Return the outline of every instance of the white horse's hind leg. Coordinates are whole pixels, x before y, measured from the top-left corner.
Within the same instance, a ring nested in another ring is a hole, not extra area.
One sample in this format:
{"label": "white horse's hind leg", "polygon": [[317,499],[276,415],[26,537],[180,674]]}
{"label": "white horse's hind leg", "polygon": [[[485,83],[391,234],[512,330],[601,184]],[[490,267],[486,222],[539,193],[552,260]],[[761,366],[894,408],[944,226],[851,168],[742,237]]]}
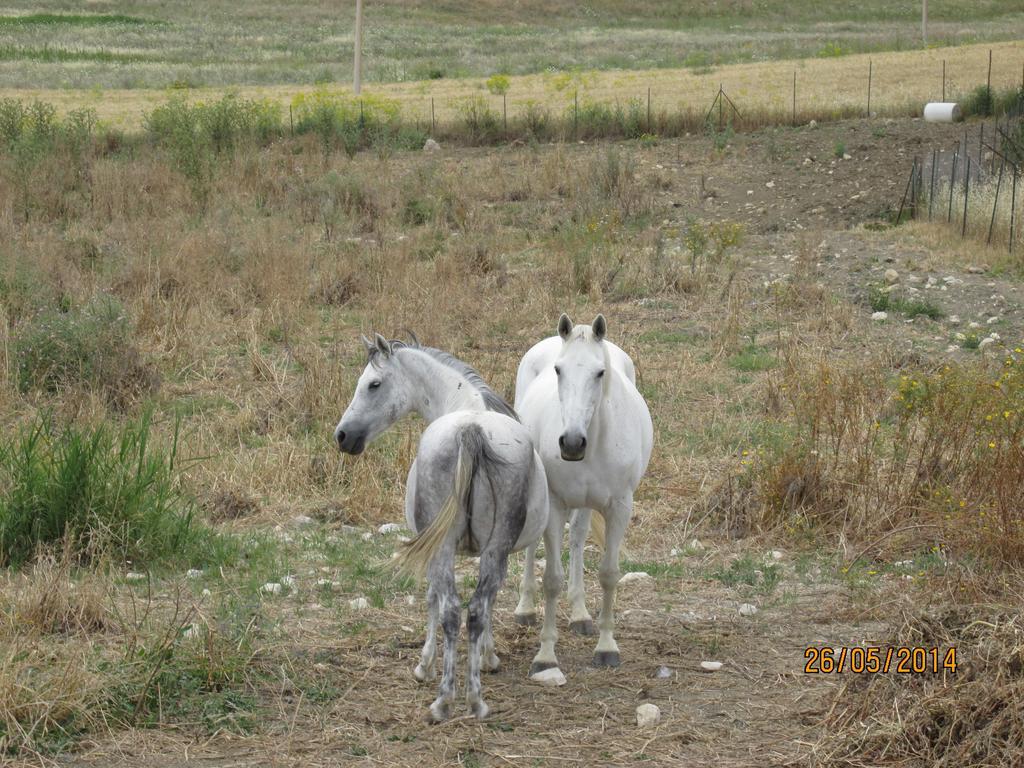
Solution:
{"label": "white horse's hind leg", "polygon": [[486,651],[488,639],[492,637],[490,628],[492,607],[506,567],[504,557],[500,557],[493,551],[485,551],[481,558],[480,577],[477,587],[470,601],[467,617],[467,629],[469,637],[469,670],[466,689],[468,703],[473,714],[479,719],[485,718],[489,710],[481,695],[481,657]]}
{"label": "white horse's hind leg", "polygon": [[536,612],[535,607],[536,595],[538,590],[536,578],[534,574],[536,544],[531,544],[525,549],[519,601],[514,613],[516,623],[525,626],[536,624]]}
{"label": "white horse's hind leg", "polygon": [[530,674],[559,666],[554,648],[557,640],[557,626],[556,622],[557,602],[563,585],[564,577],[561,562],[561,550],[565,513],[565,509],[551,500],[549,521],[544,533],[545,549],[545,566],[543,580],[545,599],[545,607],[540,648],[531,665]]}
{"label": "white horse's hind leg", "polygon": [[626,527],[632,515],[632,494],[622,499],[615,499],[605,511],[606,545],[600,568],[600,582],[603,590],[601,611],[598,622],[600,633],[594,656],[594,665],[617,667],[620,663],[619,649],[613,635],[614,627],[614,612],[616,588],[620,576],[619,567],[619,554]]}
{"label": "white horse's hind leg", "polygon": [[427,590],[426,599],[428,615],[427,623],[426,638],[421,654],[421,660],[414,670],[414,675],[420,682],[436,679],[436,641],[438,617],[438,600],[436,592],[431,584]]}
{"label": "white horse's hind leg", "polygon": [[569,540],[570,553],[568,587],[568,597],[570,604],[570,631],[583,635],[593,635],[597,634],[592,618],[586,607],[584,577],[584,550],[591,523],[591,509],[582,508],[573,511],[571,516]]}

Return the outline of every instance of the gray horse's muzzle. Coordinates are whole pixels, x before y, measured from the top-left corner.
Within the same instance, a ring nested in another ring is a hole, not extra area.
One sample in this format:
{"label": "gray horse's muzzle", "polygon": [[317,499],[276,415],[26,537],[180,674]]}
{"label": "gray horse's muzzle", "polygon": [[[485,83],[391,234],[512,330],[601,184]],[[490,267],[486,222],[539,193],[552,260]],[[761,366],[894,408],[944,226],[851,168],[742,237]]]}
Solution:
{"label": "gray horse's muzzle", "polygon": [[356,430],[343,430],[339,427],[335,432],[335,440],[341,452],[353,455],[358,455],[364,450],[366,443],[366,433]]}

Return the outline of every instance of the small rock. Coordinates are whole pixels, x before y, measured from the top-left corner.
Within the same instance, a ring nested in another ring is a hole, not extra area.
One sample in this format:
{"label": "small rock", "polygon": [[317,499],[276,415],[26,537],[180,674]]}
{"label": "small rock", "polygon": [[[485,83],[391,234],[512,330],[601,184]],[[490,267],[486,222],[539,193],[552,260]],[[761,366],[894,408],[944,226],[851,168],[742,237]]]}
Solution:
{"label": "small rock", "polygon": [[971,321],[968,325],[969,329],[976,330],[981,328],[982,327],[980,323],[973,321]]}
{"label": "small rock", "polygon": [[766,182],[765,186],[770,189],[775,187],[775,182],[773,181],[770,181]]}
{"label": "small rock", "polygon": [[847,153],[843,153],[842,159],[847,161],[852,160],[852,156]]}
{"label": "small rock", "polygon": [[349,601],[349,605],[351,609],[356,610],[364,610],[369,609],[370,605],[368,601],[365,597],[360,597]]}
{"label": "small rock", "polygon": [[655,673],[655,677],[658,679],[669,679],[672,677],[673,673],[669,667],[663,665],[658,667]]}
{"label": "small rock", "polygon": [[722,662],[714,661],[702,661],[700,664],[701,669],[707,672],[712,672],[719,671],[722,667]]}
{"label": "small rock", "polygon": [[875,321],[885,321],[888,317],[887,312],[883,311],[878,311],[871,314],[871,319]]}
{"label": "small rock", "polygon": [[739,606],[739,611],[740,615],[745,616],[752,616],[756,614],[758,610],[756,606],[748,603],[744,603]]}
{"label": "small rock", "polygon": [[292,518],[293,525],[298,528],[306,528],[312,526],[315,522],[312,517],[305,515],[298,515]]}
{"label": "small rock", "polygon": [[128,572],[125,577],[127,581],[143,581],[147,578],[146,574],[135,572]]}
{"label": "small rock", "polygon": [[202,598],[207,598],[212,596],[211,590],[204,588],[201,593]]}
{"label": "small rock", "polygon": [[280,579],[281,585],[285,587],[290,589],[294,587],[296,582],[294,576],[290,575],[286,575]]}
{"label": "small rock", "polygon": [[381,534],[390,534],[399,532],[402,528],[398,524],[392,523],[385,523],[378,528],[378,532]]}
{"label": "small rock", "polygon": [[406,605],[412,606],[416,605],[416,597],[410,594],[405,597],[405,601]]}
{"label": "small rock", "polygon": [[200,569],[189,569],[186,573],[186,577],[189,579],[197,579],[203,576],[203,571]]}
{"label": "small rock", "polygon": [[987,268],[983,266],[972,265],[968,266],[966,271],[970,274],[984,274]]}
{"label": "small rock", "polygon": [[268,582],[263,585],[260,589],[261,592],[268,594],[275,595],[280,594],[282,590],[282,586],[280,583],[272,582]]}
{"label": "small rock", "polygon": [[440,151],[441,148],[438,142],[431,138],[428,138],[425,142],[423,147],[423,151],[429,153],[436,152]]}
{"label": "small rock", "polygon": [[531,675],[530,679],[543,685],[552,687],[565,685],[567,681],[561,670],[556,667],[537,672]]}
{"label": "small rock", "polygon": [[706,548],[699,539],[695,538],[689,542],[688,548],[692,551],[698,553],[700,552],[704,552]]}
{"label": "small rock", "polygon": [[990,337],[987,337],[982,339],[979,343],[979,349],[983,349],[990,345],[995,343],[994,339]]}
{"label": "small rock", "polygon": [[957,315],[951,315],[948,319],[948,323],[952,325],[957,325],[961,323],[961,318]]}
{"label": "small rock", "polygon": [[659,708],[655,705],[650,703],[646,703],[636,707],[636,714],[637,726],[641,728],[653,727],[659,723],[661,714]]}
{"label": "small rock", "polygon": [[813,118],[808,124],[809,128],[813,129],[817,127],[817,121]]}
{"label": "small rock", "polygon": [[1000,321],[1000,317],[994,316],[988,318],[987,323],[988,325],[992,325],[997,323]]}
{"label": "small rock", "polygon": [[364,532],[361,536],[360,538],[365,541],[369,541],[371,540],[373,536],[371,532]]}
{"label": "small rock", "polygon": [[676,548],[672,548],[670,551],[670,557],[678,557],[680,553],[680,550]]}
{"label": "small rock", "polygon": [[889,268],[885,271],[884,275],[885,281],[891,284],[895,283],[899,280],[899,276],[898,272],[894,269]]}
{"label": "small rock", "polygon": [[641,572],[629,572],[621,576],[618,583],[622,585],[633,583],[647,582],[653,580],[651,575],[645,572]]}
{"label": "small rock", "polygon": [[782,559],[784,555],[781,551],[777,550],[773,550],[768,553],[772,560],[778,561]]}

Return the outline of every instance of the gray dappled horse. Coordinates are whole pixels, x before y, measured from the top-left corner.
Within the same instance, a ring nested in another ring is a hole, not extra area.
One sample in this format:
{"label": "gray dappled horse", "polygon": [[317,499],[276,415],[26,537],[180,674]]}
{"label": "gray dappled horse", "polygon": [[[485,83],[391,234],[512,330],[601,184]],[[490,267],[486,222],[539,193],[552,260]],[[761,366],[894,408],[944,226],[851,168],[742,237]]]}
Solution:
{"label": "gray dappled horse", "polygon": [[500,663],[494,651],[491,617],[494,600],[506,573],[509,554],[535,543],[546,527],[548,512],[547,482],[543,466],[527,431],[510,407],[470,366],[446,353],[419,344],[388,341],[378,334],[373,343],[363,337],[369,360],[356,385],[355,393],[334,433],[340,451],[355,455],[406,414],[416,412],[428,422],[409,473],[406,492],[406,521],[416,537],[400,557],[397,565],[407,572],[427,575],[428,634],[414,675],[421,681],[435,678],[436,628],[440,619],[445,641],[443,672],[437,698],[430,706],[429,722],[440,722],[450,717],[455,694],[455,667],[463,607],[455,583],[454,560],[456,552],[480,556],[479,579],[468,609],[469,669],[466,689],[468,705],[475,716],[483,719],[489,711],[481,695],[481,664],[494,671]]}

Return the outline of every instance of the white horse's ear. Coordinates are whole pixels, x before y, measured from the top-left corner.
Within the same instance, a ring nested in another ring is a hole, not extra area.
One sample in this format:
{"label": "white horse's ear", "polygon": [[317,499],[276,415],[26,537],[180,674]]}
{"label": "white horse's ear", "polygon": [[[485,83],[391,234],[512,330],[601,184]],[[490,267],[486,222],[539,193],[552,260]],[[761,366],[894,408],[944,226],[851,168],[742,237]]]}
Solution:
{"label": "white horse's ear", "polygon": [[381,335],[378,332],[375,336],[375,343],[377,350],[385,357],[392,355],[392,348],[390,343]]}
{"label": "white horse's ear", "polygon": [[559,320],[557,329],[560,336],[563,340],[567,340],[573,328],[573,324],[567,314],[562,313]]}
{"label": "white horse's ear", "polygon": [[368,353],[372,352],[375,348],[375,344],[369,340],[366,336],[361,334],[360,339],[365,349]]}
{"label": "white horse's ear", "polygon": [[594,338],[598,341],[602,341],[605,336],[607,331],[607,324],[603,314],[598,314],[592,324],[592,330]]}

